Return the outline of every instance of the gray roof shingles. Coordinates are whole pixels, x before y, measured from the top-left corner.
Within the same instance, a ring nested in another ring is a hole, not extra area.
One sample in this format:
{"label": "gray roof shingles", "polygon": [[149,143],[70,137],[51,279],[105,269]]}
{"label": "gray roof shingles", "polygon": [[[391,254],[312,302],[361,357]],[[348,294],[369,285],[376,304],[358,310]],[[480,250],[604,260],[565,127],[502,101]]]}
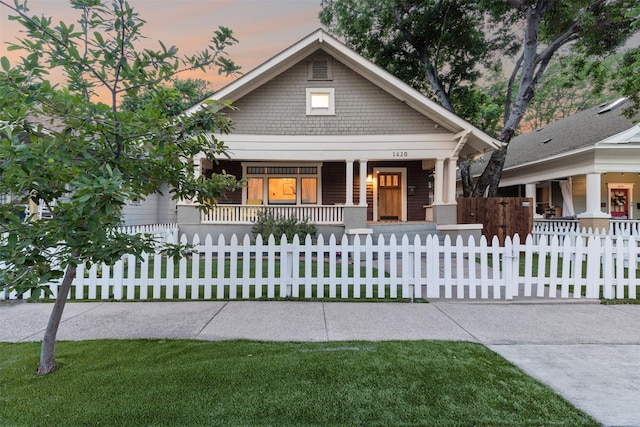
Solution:
{"label": "gray roof shingles", "polygon": [[606,107],[597,106],[581,111],[569,117],[561,119],[546,125],[542,128],[516,137],[509,144],[505,168],[511,167],[547,158],[567,152],[594,145],[602,140],[629,129],[634,125],[634,120],[626,118],[622,113],[625,105],[619,107],[605,113],[597,114]]}

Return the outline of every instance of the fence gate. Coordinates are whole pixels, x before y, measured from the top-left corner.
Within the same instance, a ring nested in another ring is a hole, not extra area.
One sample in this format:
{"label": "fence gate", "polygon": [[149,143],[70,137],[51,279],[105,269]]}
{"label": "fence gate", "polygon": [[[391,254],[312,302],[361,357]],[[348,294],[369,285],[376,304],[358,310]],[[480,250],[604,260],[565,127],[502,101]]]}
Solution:
{"label": "fence gate", "polygon": [[498,236],[501,246],[507,236],[513,237],[516,233],[524,237],[532,232],[533,224],[533,203],[532,198],[518,197],[503,197],[481,198],[468,197],[470,198],[458,198],[457,220],[458,224],[483,224],[483,233],[490,242],[494,235]]}

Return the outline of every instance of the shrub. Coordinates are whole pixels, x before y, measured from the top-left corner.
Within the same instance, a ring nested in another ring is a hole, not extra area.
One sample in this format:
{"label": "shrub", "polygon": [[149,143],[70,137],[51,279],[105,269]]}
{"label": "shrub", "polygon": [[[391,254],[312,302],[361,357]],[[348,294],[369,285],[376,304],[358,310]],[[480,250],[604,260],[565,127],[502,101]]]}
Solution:
{"label": "shrub", "polygon": [[258,217],[252,228],[253,237],[256,238],[259,234],[265,242],[272,233],[278,243],[283,235],[287,236],[288,241],[291,241],[294,235],[298,235],[303,242],[307,235],[311,235],[311,237],[315,239],[318,233],[316,225],[308,222],[308,219],[300,220],[294,216],[287,218],[283,216],[279,216],[267,211],[258,212]]}

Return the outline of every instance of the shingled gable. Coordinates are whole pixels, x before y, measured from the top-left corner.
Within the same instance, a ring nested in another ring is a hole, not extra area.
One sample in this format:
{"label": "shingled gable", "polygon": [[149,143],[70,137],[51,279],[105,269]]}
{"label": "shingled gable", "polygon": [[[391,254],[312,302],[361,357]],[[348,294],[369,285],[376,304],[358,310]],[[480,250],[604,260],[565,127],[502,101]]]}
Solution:
{"label": "shingled gable", "polygon": [[[235,101],[240,99],[294,66],[318,50],[322,50],[370,82],[452,133],[452,137],[459,142],[456,153],[460,158],[475,157],[499,147],[501,143],[444,108],[392,75],[361,56],[321,29],[314,32],[213,94],[210,98]],[[186,112],[199,108],[197,104]]]}

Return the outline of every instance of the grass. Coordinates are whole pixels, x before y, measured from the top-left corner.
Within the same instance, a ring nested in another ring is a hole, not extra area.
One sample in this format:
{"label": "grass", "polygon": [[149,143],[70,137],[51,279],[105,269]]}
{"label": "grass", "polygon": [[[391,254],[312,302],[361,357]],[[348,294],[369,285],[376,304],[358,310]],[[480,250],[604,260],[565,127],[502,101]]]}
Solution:
{"label": "grass", "polygon": [[44,377],[34,377],[39,343],[0,344],[0,426],[66,426],[89,425],[113,426],[288,425],[406,425],[461,426],[594,426],[598,424],[552,391],[482,345],[473,343],[421,341],[415,342],[269,343],[240,341],[208,342],[177,340],[94,341],[58,343],[58,359],[62,369]]}

